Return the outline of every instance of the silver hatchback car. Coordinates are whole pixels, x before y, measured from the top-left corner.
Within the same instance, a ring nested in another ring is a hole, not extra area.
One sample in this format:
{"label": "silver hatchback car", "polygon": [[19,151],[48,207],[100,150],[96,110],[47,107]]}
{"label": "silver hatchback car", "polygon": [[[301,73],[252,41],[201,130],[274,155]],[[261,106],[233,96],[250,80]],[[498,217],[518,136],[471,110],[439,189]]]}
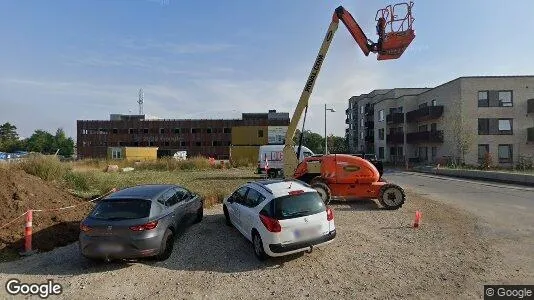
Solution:
{"label": "silver hatchback car", "polygon": [[100,200],[96,206],[80,224],[79,246],[81,254],[85,257],[92,259],[123,259],[155,256],[158,260],[165,260],[171,255],[177,231],[191,223],[199,223],[203,217],[203,199],[198,195],[180,186],[174,185],[140,185],[118,191]]}

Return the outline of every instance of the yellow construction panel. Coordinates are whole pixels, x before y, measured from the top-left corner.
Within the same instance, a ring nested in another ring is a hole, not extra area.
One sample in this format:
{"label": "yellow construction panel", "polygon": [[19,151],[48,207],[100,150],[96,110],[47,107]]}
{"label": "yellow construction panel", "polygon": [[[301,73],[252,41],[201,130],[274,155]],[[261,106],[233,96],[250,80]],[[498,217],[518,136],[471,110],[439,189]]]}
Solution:
{"label": "yellow construction panel", "polygon": [[257,164],[258,160],[259,150],[259,146],[231,146],[230,149],[230,160],[233,162],[241,164],[251,163],[252,164]]}
{"label": "yellow construction panel", "polygon": [[125,147],[124,150],[124,158],[129,161],[135,161],[156,160],[157,158],[157,153],[158,147]]}
{"label": "yellow construction panel", "polygon": [[268,126],[237,126],[232,128],[232,139],[231,141],[232,145],[250,146],[259,145],[264,145],[268,144]]}

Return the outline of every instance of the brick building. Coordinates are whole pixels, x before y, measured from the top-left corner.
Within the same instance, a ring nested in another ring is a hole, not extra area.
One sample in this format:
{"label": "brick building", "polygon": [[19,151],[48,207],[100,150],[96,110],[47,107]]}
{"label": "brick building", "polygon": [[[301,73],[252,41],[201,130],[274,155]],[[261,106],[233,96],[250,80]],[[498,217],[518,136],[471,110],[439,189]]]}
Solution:
{"label": "brick building", "polygon": [[232,129],[237,128],[245,128],[250,127],[258,128],[254,134],[268,136],[268,127],[287,127],[289,123],[289,114],[276,112],[276,110],[271,110],[267,113],[243,113],[241,119],[145,119],[145,115],[124,115],[110,114],[110,120],[77,120],[77,150],[78,158],[106,158],[108,147],[126,146],[131,147],[159,147],[158,156],[169,156],[178,151],[187,151],[188,157],[199,155],[210,156],[220,159],[229,159],[229,147],[232,143]]}

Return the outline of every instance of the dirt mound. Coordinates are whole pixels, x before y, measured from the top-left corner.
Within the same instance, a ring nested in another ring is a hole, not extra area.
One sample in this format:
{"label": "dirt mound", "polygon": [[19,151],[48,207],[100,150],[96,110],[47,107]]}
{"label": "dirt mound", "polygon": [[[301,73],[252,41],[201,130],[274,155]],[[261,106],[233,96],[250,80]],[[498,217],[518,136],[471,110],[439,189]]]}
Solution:
{"label": "dirt mound", "polygon": [[[82,204],[76,208],[57,211],[33,212],[33,249],[47,251],[59,246],[63,246],[76,240],[79,230],[79,222],[93,206],[89,203],[84,204],[86,200],[75,197],[57,185],[28,174],[21,170],[4,169],[0,167],[0,227],[29,210],[52,209]],[[20,250],[23,244],[25,218],[22,217],[10,225],[0,230],[0,252],[6,252]]]}

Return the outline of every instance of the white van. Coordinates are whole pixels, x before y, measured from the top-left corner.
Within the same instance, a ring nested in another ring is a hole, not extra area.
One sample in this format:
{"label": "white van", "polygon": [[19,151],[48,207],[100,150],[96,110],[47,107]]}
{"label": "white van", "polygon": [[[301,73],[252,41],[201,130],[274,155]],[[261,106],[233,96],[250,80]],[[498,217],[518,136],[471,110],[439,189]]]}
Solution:
{"label": "white van", "polygon": [[[257,171],[259,175],[265,173],[266,159],[268,162],[269,172],[272,177],[276,177],[280,175],[283,168],[283,151],[284,145],[264,145],[259,148],[258,163],[258,167]],[[314,155],[316,155],[308,148],[302,145],[299,157],[299,162],[305,158]],[[298,145],[294,146],[295,154],[298,150]]]}

